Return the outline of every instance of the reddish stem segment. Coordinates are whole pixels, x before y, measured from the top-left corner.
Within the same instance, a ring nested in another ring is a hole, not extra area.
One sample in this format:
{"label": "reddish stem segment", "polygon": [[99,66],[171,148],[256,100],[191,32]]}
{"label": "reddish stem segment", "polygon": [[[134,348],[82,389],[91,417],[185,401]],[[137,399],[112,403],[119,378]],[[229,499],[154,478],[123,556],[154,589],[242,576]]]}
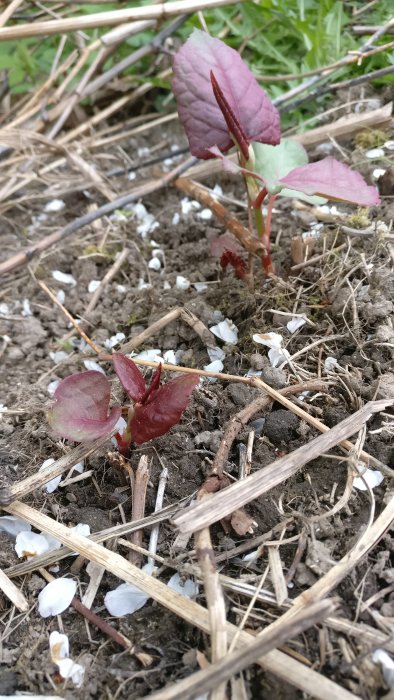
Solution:
{"label": "reddish stem segment", "polygon": [[212,70],[210,72],[210,78],[213,91],[216,101],[223,115],[231,135],[233,136],[245,159],[247,161],[249,157],[249,141],[230,105],[224,95],[222,90],[219,85]]}

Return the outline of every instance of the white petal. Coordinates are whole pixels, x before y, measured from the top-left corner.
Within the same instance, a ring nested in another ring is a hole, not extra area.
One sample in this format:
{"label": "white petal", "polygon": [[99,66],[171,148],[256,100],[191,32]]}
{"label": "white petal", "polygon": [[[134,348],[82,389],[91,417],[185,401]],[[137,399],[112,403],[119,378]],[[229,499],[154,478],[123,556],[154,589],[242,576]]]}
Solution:
{"label": "white petal", "polygon": [[283,340],[282,336],[280,334],[273,332],[262,334],[254,334],[252,339],[255,343],[262,344],[272,349],[280,350],[282,348]]}
{"label": "white petal", "polygon": [[197,583],[190,579],[188,579],[181,581],[179,573],[175,573],[170,579],[167,584],[169,588],[189,598],[194,598],[198,595],[199,587]]}
{"label": "white petal", "polygon": [[61,304],[64,304],[66,296],[64,290],[58,290],[56,294],[56,297]]}
{"label": "white petal", "polygon": [[372,489],[380,485],[384,478],[383,474],[377,470],[367,469],[363,473],[363,468],[358,467],[358,471],[362,474],[363,478],[359,477],[356,477],[353,482],[353,487],[359,490],[365,491],[368,490],[367,485]]}
{"label": "white petal", "polygon": [[137,359],[141,359],[150,361],[155,362],[163,362],[163,359],[161,355],[161,350],[156,348],[156,349],[152,348],[133,356]]}
{"label": "white petal", "polygon": [[[220,196],[219,197],[223,195],[223,191],[221,186],[218,184],[216,184],[213,189],[212,192],[213,196],[214,195]],[[215,196],[214,198],[216,198]]]}
{"label": "white petal", "polygon": [[83,363],[86,369],[88,370],[92,370],[100,372],[105,375],[105,371],[96,361],[92,360],[84,360]]}
{"label": "white petal", "polygon": [[38,596],[38,609],[41,616],[45,618],[50,616],[59,614],[65,611],[69,606],[75,594],[77,586],[76,582],[69,578],[60,578],[48,583]]}
{"label": "white petal", "polygon": [[85,537],[89,537],[90,535],[90,526],[87,524],[82,523],[78,523],[77,525],[71,528],[70,527],[70,531],[78,535]]}
{"label": "white petal", "polygon": [[52,277],[57,281],[73,286],[75,286],[77,283],[74,277],[70,274],[64,273],[60,271],[56,270],[52,272]]}
{"label": "white petal", "polygon": [[81,687],[83,682],[85,670],[84,667],[69,658],[65,658],[57,662],[58,669],[60,674],[62,678],[71,680],[77,688]]}
{"label": "white petal", "polygon": [[90,293],[94,293],[100,285],[102,283],[98,280],[91,280],[89,283],[88,288],[88,292]]}
{"label": "white petal", "polygon": [[44,553],[49,550],[49,544],[47,539],[41,534],[34,533],[26,530],[21,532],[16,536],[15,549],[18,557],[23,557],[30,558]]}
{"label": "white petal", "polygon": [[[61,481],[62,477],[62,475],[61,475],[54,478],[45,484],[43,488],[48,492],[46,493],[51,493],[55,491],[59,485]],[[46,468],[47,467],[55,462],[56,461],[52,458],[48,458],[50,459],[45,460],[39,469],[38,472],[45,470]]]}
{"label": "white petal", "polygon": [[181,275],[177,275],[176,280],[176,288],[181,290],[185,290],[189,288],[190,286],[190,282],[188,279]]}
{"label": "white petal", "polygon": [[84,461],[83,461],[73,465],[75,466],[71,469],[74,471],[81,474],[83,473],[85,468],[84,465]]}
{"label": "white petal", "polygon": [[333,369],[339,366],[338,362],[336,358],[332,356],[327,356],[324,362],[324,367],[326,372],[334,371],[333,370]]}
{"label": "white petal", "polygon": [[196,283],[194,283],[193,286],[196,290],[199,294],[207,289],[208,289],[208,285],[206,283],[198,282]]}
{"label": "white petal", "polygon": [[107,593],[104,600],[104,604],[111,615],[117,617],[133,613],[145,605],[150,596],[128,583],[123,583],[113,590]]}
{"label": "white petal", "polygon": [[180,221],[180,214],[177,212],[175,212],[172,219],[172,225],[178,225]]}
{"label": "white petal", "polygon": [[56,390],[60,383],[60,380],[55,380],[51,382],[50,382],[47,387],[47,391],[50,396],[53,396]]}
{"label": "white petal", "polygon": [[115,426],[116,429],[119,434],[122,435],[125,430],[127,426],[127,422],[121,415]]}
{"label": "white petal", "polygon": [[64,209],[65,205],[65,201],[58,199],[54,199],[46,204],[44,211],[48,213],[51,212],[58,212]]}
{"label": "white petal", "polygon": [[212,362],[216,360],[224,360],[226,355],[222,348],[216,347],[212,348],[208,346],[207,351],[209,357]]}
{"label": "white petal", "polygon": [[125,340],[125,334],[121,332],[118,332],[105,341],[105,345],[107,349],[111,349],[124,340]]}
{"label": "white petal", "polygon": [[191,211],[200,209],[201,207],[199,203],[195,200],[190,201],[187,197],[181,200],[181,210],[183,215],[188,215]]}
{"label": "white petal", "polygon": [[59,633],[58,631],[54,631],[50,633],[49,639],[50,653],[52,662],[56,664],[62,659],[69,657],[69,640],[67,635]]}
{"label": "white petal", "polygon": [[384,157],[385,154],[383,148],[374,148],[367,151],[366,150],[365,156],[368,158],[373,159],[380,158]]}
{"label": "white petal", "polygon": [[178,364],[176,356],[176,354],[173,350],[169,350],[164,353],[163,358],[164,358],[164,362],[169,364],[176,365]]}
{"label": "white petal", "polygon": [[381,649],[377,649],[372,655],[372,659],[374,663],[379,663],[381,666],[383,678],[388,686],[391,687],[394,685],[394,661],[385,650]]}
{"label": "white petal", "polygon": [[67,352],[63,351],[58,351],[54,352],[50,352],[48,356],[52,359],[55,364],[58,364],[68,359],[69,355]]}
{"label": "white petal", "polygon": [[161,262],[159,258],[157,257],[153,257],[149,260],[148,267],[148,268],[153,270],[155,271],[159,271],[161,268]]}
{"label": "white petal", "polygon": [[386,169],[379,168],[375,168],[377,169],[374,169],[372,175],[375,180],[379,179],[382,176],[386,173]]}
{"label": "white petal", "polygon": [[0,314],[1,316],[5,316],[9,314],[11,311],[9,305],[3,302],[1,303],[0,304]]}
{"label": "white petal", "polygon": [[222,340],[227,343],[232,344],[236,344],[238,340],[238,330],[234,323],[230,319],[226,319],[220,322],[215,326],[211,326],[210,330],[214,335]]}
{"label": "white petal", "polygon": [[223,362],[220,360],[214,360],[214,361],[204,366],[204,370],[211,372],[218,372],[218,373],[222,372],[222,371],[224,367]]}
{"label": "white petal", "polygon": [[23,310],[22,311],[22,316],[31,316],[32,314],[32,312],[30,308],[30,303],[28,299],[26,298],[25,298],[22,303]]}
{"label": "white petal", "polygon": [[306,323],[305,319],[298,317],[299,318],[294,318],[290,320],[287,324],[287,328],[291,334],[292,333],[293,333],[300,328]]}
{"label": "white petal", "polygon": [[272,367],[274,368],[283,366],[287,361],[290,356],[287,350],[283,349],[279,350],[271,348],[268,352],[268,357],[270,361]]}
{"label": "white petal", "polygon": [[0,518],[0,531],[6,532],[8,534],[13,537],[16,537],[20,533],[24,531],[31,531],[31,525],[23,520],[16,516],[4,516]]}
{"label": "white petal", "polygon": [[138,284],[137,288],[140,290],[147,289],[149,289],[153,286],[150,284],[145,282],[144,278],[140,278]]}
{"label": "white petal", "polygon": [[394,149],[394,140],[387,140],[382,146],[388,150],[393,151]]}
{"label": "white petal", "polygon": [[211,219],[213,215],[211,209],[207,208],[203,208],[200,213],[199,211],[197,214],[197,217],[203,220],[209,220]]}

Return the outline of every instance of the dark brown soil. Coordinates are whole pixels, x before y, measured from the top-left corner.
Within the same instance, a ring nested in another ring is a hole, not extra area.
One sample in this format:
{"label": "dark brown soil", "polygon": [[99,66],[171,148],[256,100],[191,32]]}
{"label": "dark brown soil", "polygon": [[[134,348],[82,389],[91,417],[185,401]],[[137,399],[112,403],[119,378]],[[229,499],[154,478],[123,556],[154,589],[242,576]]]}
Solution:
{"label": "dark brown soil", "polygon": [[[228,269],[222,276],[217,260],[209,256],[209,240],[224,232],[219,221],[200,219],[194,211],[172,223],[183,196],[173,188],[143,200],[146,208],[160,224],[145,240],[136,232],[137,221],[126,211],[80,232],[32,262],[33,273],[56,291],[65,291],[65,307],[77,318],[82,317],[91,297],[88,282],[102,279],[119,251],[128,246],[129,257],[88,319],[87,334],[99,345],[116,333],[123,332],[127,341],[175,307],[188,308],[208,327],[221,317],[231,319],[239,329],[238,344],[225,347],[224,373],[243,376],[251,368],[262,370],[262,378],[276,388],[319,377],[328,378],[323,364],[326,356],[336,357],[339,367],[331,372],[330,391],[302,398],[303,408],[331,427],[372,398],[393,394],[393,287],[392,264],[387,242],[379,237],[347,237],[334,225],[327,225],[314,247],[314,255],[345,242],[348,247],[291,275],[291,240],[309,227],[309,220],[287,201],[280,204],[273,228],[273,256],[279,277],[265,281],[256,263],[253,292]],[[48,634],[59,626],[56,618],[41,619],[34,604],[44,583],[38,572],[16,580],[31,604],[29,615],[18,614],[0,592],[1,647],[0,664],[0,693],[5,696],[18,692],[58,694],[65,698],[140,698],[197,670],[196,649],[209,657],[209,639],[152,601],[133,615],[111,621],[118,630],[154,657],[154,663],[146,669],[70,609],[62,615],[62,626],[69,637],[73,657],[87,667],[82,689],[60,686],[48,653]],[[0,401],[10,410],[1,417],[1,485],[9,485],[35,472],[47,457],[59,458],[70,446],[52,437],[45,418],[49,384],[83,368],[84,354],[64,340],[69,330],[68,322],[24,266],[2,281],[0,331],[3,341]],[[236,579],[248,575],[250,583],[257,583],[267,564],[267,551],[248,570],[240,557],[231,557],[231,550],[242,541],[263,534],[287,516],[295,515],[284,534],[285,539],[304,531],[308,542],[289,588],[289,599],[298,595],[349,550],[369,520],[370,504],[368,494],[354,489],[345,507],[334,516],[312,523],[308,521],[332,508],[344,490],[347,476],[346,462],[323,456],[276,489],[246,507],[257,524],[254,535],[243,538],[216,525],[211,529],[216,554],[229,550],[229,560],[221,572]],[[257,390],[232,382],[216,381],[196,390],[180,424],[163,437],[136,450],[131,462],[135,467],[142,452],[148,455],[152,467],[145,514],[153,512],[158,478],[164,464],[170,470],[164,505],[175,503],[200,488],[229,419],[256,396]],[[36,492],[26,500],[67,525],[87,522],[95,532],[123,521],[119,501],[126,521],[132,517],[125,474],[113,466],[105,448],[87,459],[86,468],[95,470],[92,477],[49,494]],[[358,696],[373,700],[385,693],[385,687],[377,667],[371,663],[371,645],[360,637],[351,638],[325,626],[290,642],[286,650]],[[393,606],[392,577],[390,558],[393,546],[389,532],[369,557],[335,591],[340,601],[338,616],[375,626],[378,615],[380,629],[391,629]],[[68,222],[87,208],[83,193],[65,195],[63,212],[52,214],[32,233],[27,229],[46,204],[38,199],[8,211],[2,223],[2,260]],[[251,471],[263,468],[282,455],[308,443],[318,432],[277,404],[255,418],[265,418],[261,434],[256,434]],[[180,364],[198,369],[209,363],[205,346],[193,330],[181,322],[173,322],[143,348],[180,351]],[[389,412],[369,422],[363,449],[393,467],[393,419]],[[303,698],[302,693],[253,666],[244,674],[247,698]],[[325,335],[328,339],[295,358],[292,368],[273,369],[267,358],[267,348],[252,341],[253,333],[281,332],[291,356]],[[281,613],[275,606],[257,602],[247,627],[258,630]],[[166,522],[160,528],[158,555],[174,558],[175,530]],[[0,532],[0,566],[6,570],[18,561],[12,539]],[[305,313],[312,322],[291,335],[276,312]],[[103,605],[104,594],[121,582],[106,573],[92,608],[104,618],[110,617]],[[228,590],[228,620],[237,623],[249,600]],[[237,478],[240,444],[246,445],[249,429],[244,429],[234,445],[225,471]],[[220,183],[227,197],[242,199],[241,183],[218,176],[207,185]],[[152,238],[164,253],[165,266],[158,272],[148,268]],[[386,197],[381,208],[369,214],[389,225],[393,215],[393,197]],[[285,574],[293,562],[298,542],[280,548]],[[374,492],[378,514],[390,487],[387,478]],[[75,287],[52,279],[54,269],[75,277]],[[187,290],[176,289],[176,275],[183,275],[192,283]],[[368,612],[363,612],[359,603],[382,591]],[[61,560],[58,576],[69,573],[73,558]],[[88,581],[84,565],[78,572],[82,593]],[[164,566],[158,575],[165,582],[174,572]],[[66,358],[54,362],[49,352],[65,351]],[[131,185],[121,177],[115,185],[123,192]],[[31,315],[23,315],[23,299],[29,302]],[[206,282],[206,289],[198,293],[192,284]],[[141,277],[151,287],[138,289]],[[246,222],[245,211],[233,209]],[[143,545],[147,546],[149,532],[145,532]],[[202,587],[198,600],[204,605]],[[272,588],[269,576],[264,588]]]}

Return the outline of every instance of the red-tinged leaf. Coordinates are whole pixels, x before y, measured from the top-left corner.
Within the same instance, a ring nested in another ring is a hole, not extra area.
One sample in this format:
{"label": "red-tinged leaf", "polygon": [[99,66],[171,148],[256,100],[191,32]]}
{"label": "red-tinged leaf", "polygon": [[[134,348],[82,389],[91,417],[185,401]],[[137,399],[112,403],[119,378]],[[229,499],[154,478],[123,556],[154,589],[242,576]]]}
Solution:
{"label": "red-tinged leaf", "polygon": [[56,435],[79,442],[92,441],[112,432],[121,414],[121,407],[113,407],[108,414],[111,390],[110,384],[105,376],[99,371],[87,371],[69,376],[60,383],[54,394],[54,404],[48,413],[48,421]]}
{"label": "red-tinged leaf", "polygon": [[243,279],[246,275],[246,266],[245,262],[242,257],[229,250],[225,250],[222,255],[220,261],[220,266],[224,272],[229,264],[234,268],[235,276],[239,279]]}
{"label": "red-tinged leaf", "polygon": [[210,74],[210,78],[213,91],[216,101],[222,113],[227,125],[229,131],[232,137],[234,137],[236,144],[239,146],[246,162],[249,158],[249,152],[248,139],[241,126],[230,105],[226,99],[220,86],[216,79],[213,71],[211,69]]}
{"label": "red-tinged leaf", "polygon": [[149,386],[146,390],[143,396],[139,402],[143,404],[148,403],[150,399],[155,393],[158,389],[160,385],[160,382],[162,367],[160,362],[153,375],[151,382]]}
{"label": "red-tinged leaf", "polygon": [[144,377],[135,363],[124,355],[120,353],[113,353],[112,356],[115,371],[123,387],[133,401],[137,402],[141,401],[146,392],[146,385]]}
{"label": "red-tinged leaf", "polygon": [[303,192],[308,195],[317,195],[341,201],[349,202],[368,207],[379,204],[380,200],[377,188],[367,185],[361,174],[342,163],[331,157],[327,157],[323,160],[296,168],[278,181],[285,184],[288,188]]}
{"label": "red-tinged leaf", "polygon": [[224,97],[248,141],[256,141],[274,145],[280,142],[280,128],[278,112],[269,99],[237,52],[222,42],[196,29],[192,35],[176,54],[173,66],[173,90],[177,100],[180,119],[185,129],[192,154],[200,158],[208,159],[213,157],[209,150],[213,146],[217,145],[222,152],[228,151],[233,145],[225,119],[213,93],[209,72],[213,71]]}
{"label": "red-tinged leaf", "polygon": [[214,257],[220,258],[225,251],[230,251],[237,255],[238,255],[244,251],[242,247],[237,241],[232,234],[224,233],[219,236],[212,238],[209,246],[210,250],[210,254]]}
{"label": "red-tinged leaf", "polygon": [[132,441],[138,444],[141,444],[164,434],[172,427],[178,423],[182,414],[186,407],[190,396],[199,381],[199,375],[189,374],[177,378],[160,387],[151,400],[151,401],[144,405],[137,405],[135,408],[135,413],[131,423]]}

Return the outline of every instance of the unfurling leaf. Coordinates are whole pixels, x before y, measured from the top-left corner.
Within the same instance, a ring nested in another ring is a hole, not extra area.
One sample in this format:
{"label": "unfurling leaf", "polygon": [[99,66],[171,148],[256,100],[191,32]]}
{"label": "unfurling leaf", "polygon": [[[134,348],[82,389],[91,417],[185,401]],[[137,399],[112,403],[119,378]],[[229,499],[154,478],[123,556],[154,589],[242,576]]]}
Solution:
{"label": "unfurling leaf", "polygon": [[208,149],[217,145],[221,152],[226,152],[234,145],[226,121],[215,97],[210,78],[211,70],[234,118],[248,142],[255,141],[274,145],[280,142],[279,114],[246,65],[237,52],[222,42],[197,29],[175,56],[173,67],[173,90],[177,100],[179,116],[188,137],[191,153],[197,157],[205,159],[215,157]]}
{"label": "unfurling leaf", "polygon": [[308,195],[317,195],[331,199],[349,202],[368,207],[379,204],[380,200],[378,191],[376,187],[367,185],[361,174],[342,163],[331,157],[327,157],[323,160],[296,168],[280,179],[279,182],[285,184],[289,189],[301,191]]}
{"label": "unfurling leaf", "polygon": [[120,353],[113,353],[112,357],[115,371],[123,387],[133,401],[140,402],[146,391],[146,386],[145,379],[135,363],[124,355]]}
{"label": "unfurling leaf", "polygon": [[271,194],[279,194],[282,196],[297,198],[301,199],[315,205],[323,204],[326,200],[320,197],[310,197],[303,192],[299,192],[285,188],[278,183],[280,179],[288,175],[290,172],[298,167],[308,164],[308,154],[302,145],[296,141],[289,139],[283,138],[278,146],[272,146],[267,144],[253,143],[253,148],[255,159],[254,169],[264,180],[267,191]]}
{"label": "unfurling leaf", "polygon": [[187,405],[190,395],[199,382],[199,375],[190,374],[179,377],[161,386],[149,400],[145,405],[136,404],[134,416],[131,422],[131,430],[133,442],[140,444],[157,437],[164,435],[168,430],[179,422],[181,416]]}
{"label": "unfurling leaf", "polygon": [[111,389],[108,381],[104,375],[96,371],[86,371],[69,376],[60,383],[53,396],[54,403],[48,414],[48,421],[56,435],[79,442],[86,442],[96,439],[112,432],[121,414],[121,407],[113,407],[108,414]]}

